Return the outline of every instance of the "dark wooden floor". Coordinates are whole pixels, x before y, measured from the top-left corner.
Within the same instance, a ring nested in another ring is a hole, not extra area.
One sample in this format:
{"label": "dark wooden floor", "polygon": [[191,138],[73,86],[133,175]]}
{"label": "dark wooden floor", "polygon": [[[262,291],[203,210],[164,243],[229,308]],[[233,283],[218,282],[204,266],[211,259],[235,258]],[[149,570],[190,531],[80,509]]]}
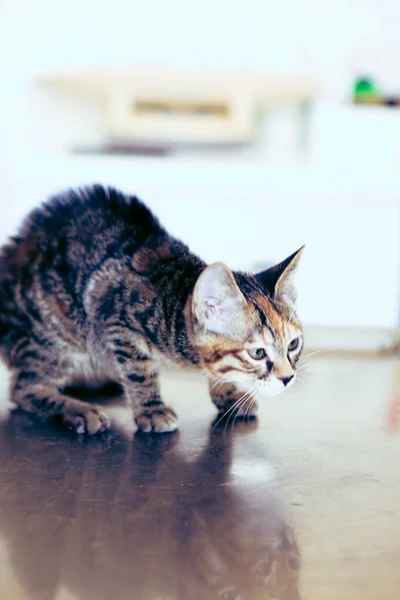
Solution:
{"label": "dark wooden floor", "polygon": [[207,398],[206,387],[198,378],[169,375],[164,382],[165,396],[172,401],[182,417],[181,431],[171,435],[149,436],[135,434],[128,408],[110,407],[113,429],[105,439],[83,440],[35,423],[20,413],[9,414],[4,385],[0,430],[0,599],[11,600],[204,600],[212,599],[347,600],[397,600],[400,596],[400,438],[385,431],[385,415],[392,397],[391,386],[395,367],[390,363],[328,361],[317,368],[318,376],[279,399],[270,399],[262,406],[259,422],[212,425],[215,413]]}

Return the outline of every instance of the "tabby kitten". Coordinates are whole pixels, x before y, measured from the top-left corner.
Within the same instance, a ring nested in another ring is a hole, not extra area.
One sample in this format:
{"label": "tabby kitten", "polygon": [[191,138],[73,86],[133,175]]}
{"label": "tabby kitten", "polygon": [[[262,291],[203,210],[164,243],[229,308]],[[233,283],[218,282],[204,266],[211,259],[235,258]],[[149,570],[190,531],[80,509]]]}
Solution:
{"label": "tabby kitten", "polygon": [[133,409],[136,425],[145,432],[174,431],[178,425],[177,414],[160,399],[157,356],[161,354],[181,366],[203,369],[209,375],[211,397],[221,412],[235,409],[239,415],[254,414],[253,392],[277,395],[294,382],[297,362],[303,346],[302,330],[294,310],[292,275],[300,255],[301,249],[281,263],[256,275],[232,272],[222,263],[207,265],[178,240],[169,235],[147,207],[135,197],[98,185],[57,195],[27,217],[17,237],[12,238],[0,253],[0,353],[12,371],[11,401],[42,419],[56,418],[79,434],[98,434],[110,426],[109,418],[100,408],[71,397],[66,392],[67,386],[84,383],[94,386],[108,380],[120,382]]}

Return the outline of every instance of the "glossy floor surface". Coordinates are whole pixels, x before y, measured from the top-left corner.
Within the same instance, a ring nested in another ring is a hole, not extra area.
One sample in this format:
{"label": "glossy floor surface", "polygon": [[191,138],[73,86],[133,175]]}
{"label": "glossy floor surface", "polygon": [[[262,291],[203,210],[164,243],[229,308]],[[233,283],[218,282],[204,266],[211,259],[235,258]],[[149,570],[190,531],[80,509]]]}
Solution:
{"label": "glossy floor surface", "polygon": [[82,440],[34,423],[25,415],[11,412],[6,400],[7,375],[1,369],[0,472],[0,598],[8,600],[206,600],[210,599],[349,600],[398,600],[400,596],[400,437],[397,433],[399,407],[395,404],[398,368],[394,361],[318,358],[312,362],[307,376],[283,396],[261,402],[259,423],[224,423],[212,428],[215,413],[208,399],[205,381],[195,376],[168,374],[163,379],[164,397],[178,409],[181,419],[180,433],[155,437],[135,434],[128,407],[115,405],[109,408],[114,427],[106,439]]}

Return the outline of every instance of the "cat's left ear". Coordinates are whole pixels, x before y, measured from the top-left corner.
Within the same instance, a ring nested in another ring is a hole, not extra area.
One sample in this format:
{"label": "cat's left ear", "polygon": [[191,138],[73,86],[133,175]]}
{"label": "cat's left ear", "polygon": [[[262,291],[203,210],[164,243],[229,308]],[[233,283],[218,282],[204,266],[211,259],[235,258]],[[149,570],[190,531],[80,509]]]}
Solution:
{"label": "cat's left ear", "polygon": [[196,317],[198,325],[203,329],[209,332],[221,334],[232,339],[241,339],[245,325],[244,317],[246,301],[236,282],[232,273],[223,263],[216,263],[209,266],[201,273],[195,285],[193,297],[193,311]]}
{"label": "cat's left ear", "polygon": [[280,263],[268,269],[257,274],[256,277],[260,282],[268,291],[272,297],[280,298],[286,301],[290,304],[294,304],[296,297],[296,293],[294,283],[295,275],[299,260],[304,250],[305,246],[302,247]]}

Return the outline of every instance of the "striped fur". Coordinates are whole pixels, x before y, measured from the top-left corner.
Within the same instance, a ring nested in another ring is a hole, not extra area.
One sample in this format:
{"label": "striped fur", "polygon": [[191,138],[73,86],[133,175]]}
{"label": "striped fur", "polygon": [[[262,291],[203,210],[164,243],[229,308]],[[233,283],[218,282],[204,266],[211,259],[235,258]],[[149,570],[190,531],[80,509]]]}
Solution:
{"label": "striped fur", "polygon": [[[301,329],[286,290],[298,253],[276,267],[255,276],[231,272],[222,264],[207,266],[182,243],[170,236],[144,204],[113,189],[94,186],[57,195],[28,216],[17,235],[1,250],[0,258],[0,353],[12,372],[11,400],[42,419],[56,418],[78,433],[97,434],[109,428],[109,418],[100,408],[70,397],[64,389],[74,383],[100,384],[109,379],[122,384],[133,409],[137,425],[144,431],[172,431],[178,426],[177,416],[160,398],[156,355],[160,354],[181,366],[206,370],[210,377],[214,403],[222,410],[229,409],[242,391],[268,388],[273,381],[293,373],[302,345],[291,354],[286,347],[295,336],[301,339]],[[254,346],[266,348],[267,360],[254,361],[248,353]]]}

